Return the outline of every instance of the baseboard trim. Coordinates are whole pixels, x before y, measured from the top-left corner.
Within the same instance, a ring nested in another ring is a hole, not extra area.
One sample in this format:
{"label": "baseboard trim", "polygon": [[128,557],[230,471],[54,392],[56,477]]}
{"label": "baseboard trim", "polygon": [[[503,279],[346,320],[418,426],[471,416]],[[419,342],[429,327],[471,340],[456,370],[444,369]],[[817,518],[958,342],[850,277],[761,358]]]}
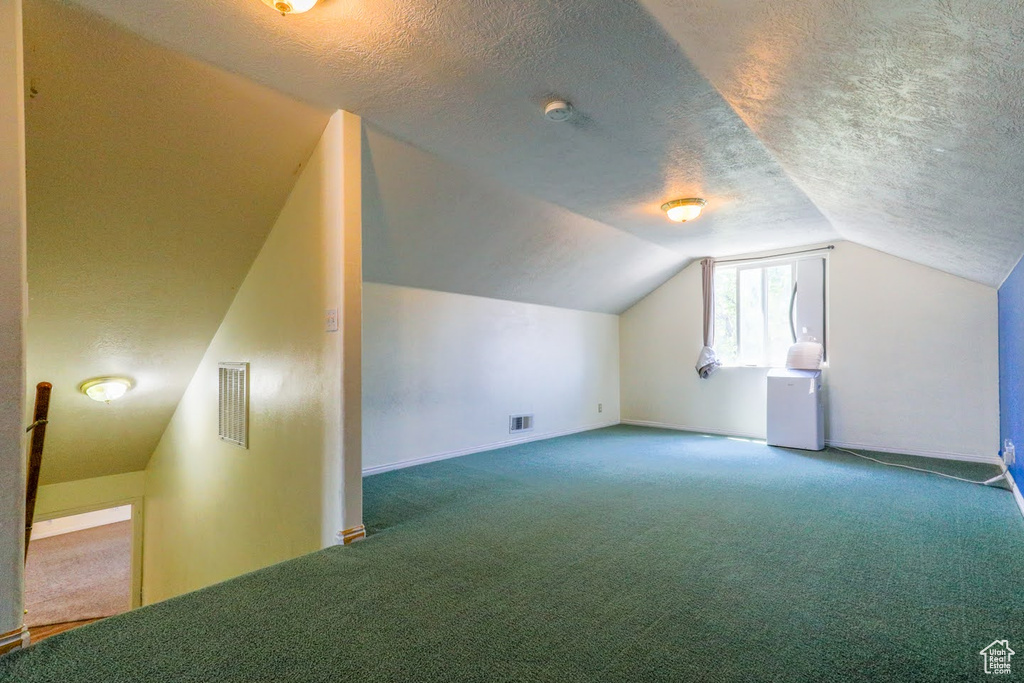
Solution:
{"label": "baseboard trim", "polygon": [[1010,484],[1012,493],[1020,512],[1024,517],[1024,496],[1010,472],[1007,472],[1006,477]]}
{"label": "baseboard trim", "polygon": [[621,424],[689,432],[700,434],[710,434],[720,436],[749,439],[760,441],[765,441],[765,436],[756,434],[740,432],[700,428],[692,426],[652,421],[624,419]]}
{"label": "baseboard trim", "polygon": [[507,440],[468,448],[439,453],[399,462],[365,468],[361,471],[364,477],[428,463],[443,460],[535,441],[550,439],[612,426],[619,424],[618,420],[594,424],[574,429],[530,435]]}
{"label": "baseboard trim", "polygon": [[867,444],[861,444],[829,440],[825,444],[829,446],[854,450],[863,450],[887,453],[909,455],[929,458],[997,465],[1002,465],[1002,460],[996,455],[986,456],[982,455],[954,453],[908,448],[897,448]]}
{"label": "baseboard trim", "polygon": [[339,532],[337,539],[339,545],[347,545],[362,540],[366,537],[365,525],[359,525]]}
{"label": "baseboard trim", "polygon": [[[930,450],[892,447],[832,440],[826,440],[826,446],[887,453],[909,455],[921,457],[998,465],[1003,463],[997,455],[987,456],[971,454],[950,453]],[[684,431],[702,434],[711,434],[721,436],[750,439],[764,441],[764,436],[755,434],[701,428],[690,426],[639,420],[622,420],[623,424]]]}
{"label": "baseboard trim", "polygon": [[0,656],[16,650],[29,646],[29,631],[25,625],[1,635],[0,636]]}

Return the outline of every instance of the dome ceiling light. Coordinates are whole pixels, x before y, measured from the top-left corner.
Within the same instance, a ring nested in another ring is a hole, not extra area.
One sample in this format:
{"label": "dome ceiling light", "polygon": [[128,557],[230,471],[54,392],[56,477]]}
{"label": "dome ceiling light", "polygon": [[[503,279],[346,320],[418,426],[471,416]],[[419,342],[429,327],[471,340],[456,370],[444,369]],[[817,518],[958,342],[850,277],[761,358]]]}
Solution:
{"label": "dome ceiling light", "polygon": [[282,15],[303,13],[311,9],[317,4],[318,0],[262,0],[263,3],[281,13]]}
{"label": "dome ceiling light", "polygon": [[675,222],[684,222],[691,221],[700,216],[703,209],[706,205],[706,200],[699,198],[684,198],[670,201],[662,205],[661,209],[666,212],[669,219]]}
{"label": "dome ceiling light", "polygon": [[121,398],[132,386],[131,380],[123,377],[101,377],[92,379],[82,383],[80,390],[87,396],[95,401],[108,403],[114,400]]}

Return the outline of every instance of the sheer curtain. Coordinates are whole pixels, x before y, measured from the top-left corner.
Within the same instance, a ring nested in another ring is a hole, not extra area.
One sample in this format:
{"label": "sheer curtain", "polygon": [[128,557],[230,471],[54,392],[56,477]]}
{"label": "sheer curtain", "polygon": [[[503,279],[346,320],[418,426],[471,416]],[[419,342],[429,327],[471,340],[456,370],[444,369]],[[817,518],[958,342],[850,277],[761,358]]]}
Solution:
{"label": "sheer curtain", "polygon": [[714,260],[710,258],[701,259],[702,277],[703,312],[703,347],[699,355],[695,368],[699,376],[705,380],[721,365],[713,349],[714,338]]}

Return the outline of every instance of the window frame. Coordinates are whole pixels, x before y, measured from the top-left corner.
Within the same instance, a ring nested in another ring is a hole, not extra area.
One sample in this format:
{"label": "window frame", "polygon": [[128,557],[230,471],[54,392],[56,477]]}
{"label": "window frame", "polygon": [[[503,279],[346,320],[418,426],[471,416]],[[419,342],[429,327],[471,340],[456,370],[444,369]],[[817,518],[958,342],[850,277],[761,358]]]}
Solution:
{"label": "window frame", "polygon": [[[744,259],[730,259],[725,263],[714,262],[714,288],[713,299],[717,301],[719,282],[718,276],[719,268],[727,268],[734,269],[736,274],[733,293],[736,303],[735,327],[736,335],[736,359],[731,363],[722,362],[722,368],[755,368],[764,369],[775,367],[767,356],[769,345],[769,333],[768,318],[769,298],[766,294],[768,287],[768,268],[789,265],[791,282],[797,283],[798,261],[821,258],[824,262],[824,271],[823,276],[824,294],[822,316],[823,335],[828,336],[829,316],[829,252],[794,255],[780,255],[776,257],[768,257]],[[763,321],[763,341],[765,350],[759,363],[750,364],[741,362],[742,336],[742,310],[740,292],[742,270],[761,270],[761,313]],[[716,347],[719,341],[718,330],[714,329]],[[787,323],[793,325],[792,316]],[[716,325],[716,320],[712,319],[712,326]]]}

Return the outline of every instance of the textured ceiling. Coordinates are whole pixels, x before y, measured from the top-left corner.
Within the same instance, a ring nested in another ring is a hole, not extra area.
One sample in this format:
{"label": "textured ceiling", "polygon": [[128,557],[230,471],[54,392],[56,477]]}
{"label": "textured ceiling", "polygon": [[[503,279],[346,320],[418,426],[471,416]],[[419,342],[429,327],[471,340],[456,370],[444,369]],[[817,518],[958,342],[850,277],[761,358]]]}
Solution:
{"label": "textured ceiling", "polygon": [[[307,14],[282,18],[255,0],[230,0],[213,5],[203,0],[79,0],[83,4],[145,36],[317,104],[352,110],[400,139],[507,186],[675,251],[681,260],[830,240],[838,235],[714,88],[697,72],[676,43],[640,4],[618,0],[555,2],[548,0],[380,0],[328,0]],[[667,222],[659,207],[666,199],[693,195],[707,197],[710,206],[702,220],[684,227]],[[577,107],[577,118],[564,124],[549,123],[540,112],[550,94],[566,95]]]}
{"label": "textured ceiling", "polygon": [[1024,251],[1024,4],[1018,0],[853,0],[824,2],[741,0],[641,0],[844,238],[992,286],[999,285]]}
{"label": "textured ceiling", "polygon": [[373,129],[366,128],[363,147],[364,276],[366,280],[617,314],[627,308],[680,270],[680,254],[542,200],[516,192],[499,183],[473,174]]}
{"label": "textured ceiling", "polygon": [[[426,150],[530,194],[675,250],[685,257],[734,253],[841,237],[995,286],[1024,250],[1022,117],[1024,12],[1020,0],[857,0],[810,2],[803,0],[575,0],[448,0],[327,0],[306,15],[281,18],[254,0],[148,0],[77,0],[143,35],[323,106],[342,106]],[[656,208],[664,198],[700,193],[710,201],[707,218],[682,230],[663,221]],[[556,125],[541,120],[538,108],[549,94],[566,95],[580,110],[576,123]]]}
{"label": "textured ceiling", "polygon": [[[26,80],[37,93],[26,101],[29,265],[28,381],[52,381],[54,391],[42,478],[47,483],[142,469],[294,182],[296,169],[307,159],[326,123],[327,113],[143,41],[82,10],[42,0],[25,1]],[[106,374],[128,374],[137,384],[128,399],[108,405],[94,402],[75,390],[84,379]]]}

